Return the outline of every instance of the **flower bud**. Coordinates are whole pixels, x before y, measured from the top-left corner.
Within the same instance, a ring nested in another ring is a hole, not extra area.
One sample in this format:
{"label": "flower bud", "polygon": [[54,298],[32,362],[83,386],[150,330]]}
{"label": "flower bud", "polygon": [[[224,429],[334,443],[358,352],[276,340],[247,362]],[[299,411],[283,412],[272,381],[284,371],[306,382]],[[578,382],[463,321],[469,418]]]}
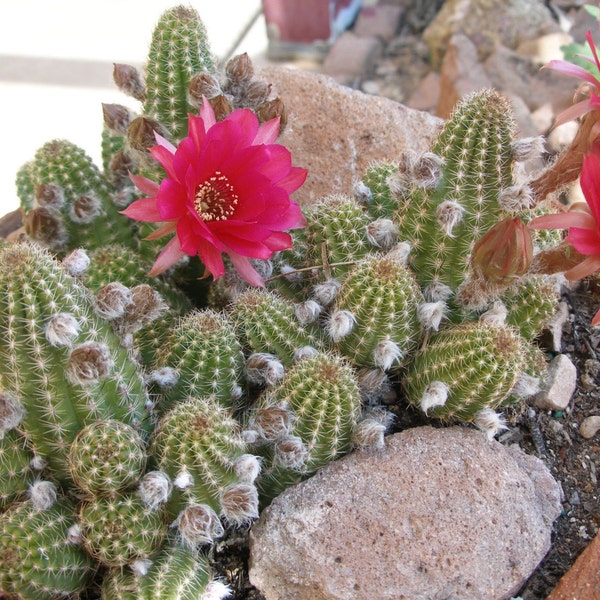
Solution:
{"label": "flower bud", "polygon": [[399,346],[391,340],[382,340],[377,344],[373,353],[374,365],[385,371],[389,370],[395,363],[403,358],[403,354]]}
{"label": "flower bud", "polygon": [[305,345],[294,350],[294,362],[298,363],[299,362],[306,359],[315,357],[320,352],[314,347],[309,345]]}
{"label": "flower bud", "polygon": [[373,197],[373,191],[362,181],[360,181],[355,184],[354,189],[354,195],[358,203],[365,205],[369,205],[372,201]]}
{"label": "flower bud", "polygon": [[90,259],[86,251],[82,248],[78,248],[69,253],[62,261],[62,265],[69,274],[73,277],[81,277],[90,264]]}
{"label": "flower bud", "polygon": [[96,309],[98,314],[102,317],[108,320],[112,320],[122,317],[133,303],[133,296],[131,290],[121,283],[116,281],[108,284],[99,290],[96,296]]}
{"label": "flower bud", "polygon": [[95,218],[101,214],[102,210],[101,202],[98,198],[94,196],[81,195],[69,206],[69,215],[73,222],[80,224],[90,224]]}
{"label": "flower bud", "polygon": [[457,202],[452,200],[445,200],[436,208],[436,217],[443,231],[446,236],[453,237],[452,232],[455,227],[462,221],[465,210],[463,206]]}
{"label": "flower bud", "polygon": [[231,58],[227,63],[225,67],[225,73],[229,80],[236,85],[244,85],[251,81],[254,75],[254,67],[248,53],[242,53],[244,54],[237,55]]}
{"label": "flower bud", "polygon": [[113,79],[118,88],[127,95],[135,99],[143,102],[145,97],[145,87],[140,72],[135,67],[128,65],[115,63],[113,70]]}
{"label": "flower bud", "polygon": [[147,153],[148,149],[156,145],[156,141],[155,132],[164,137],[167,137],[167,133],[164,128],[159,122],[144,116],[140,116],[132,120],[127,130],[127,139],[131,148],[143,153]]}
{"label": "flower bud", "polygon": [[264,385],[271,386],[283,378],[285,372],[284,367],[280,360],[274,355],[266,353],[253,353],[248,358],[246,362],[245,369],[246,376],[249,382],[255,385]]}
{"label": "flower bud", "polygon": [[[135,171],[135,163],[131,157],[125,151],[120,151],[113,156],[108,165],[108,175],[112,184],[119,190],[130,186],[130,172]],[[120,206],[122,205],[115,201],[116,206]]]}
{"label": "flower bud", "polygon": [[410,171],[419,186],[425,189],[432,189],[437,186],[441,178],[443,161],[442,157],[432,152],[425,152],[412,162]]}
{"label": "flower bud", "polygon": [[519,162],[534,158],[537,158],[541,156],[545,149],[545,143],[544,136],[524,138],[516,140],[511,143],[511,148],[514,160]]}
{"label": "flower bud", "polygon": [[150,382],[155,383],[164,390],[170,390],[178,383],[180,376],[178,371],[174,368],[166,366],[150,372],[148,377]]}
{"label": "flower bud", "polygon": [[381,398],[391,390],[391,383],[389,377],[382,369],[376,368],[365,368],[360,369],[357,373],[357,377],[360,395],[363,400],[366,404],[373,404]]}
{"label": "flower bud", "polygon": [[383,218],[380,218],[370,223],[367,227],[367,239],[375,246],[385,251],[392,249],[396,243],[399,233],[398,228],[392,220]]}
{"label": "flower bud", "polygon": [[218,516],[212,508],[204,504],[193,504],[186,507],[178,516],[175,522],[183,542],[191,549],[195,549],[200,545],[212,543],[214,539],[223,536],[224,530]]}
{"label": "flower bud", "polygon": [[110,355],[109,348],[104,344],[96,342],[86,342],[72,350],[68,360],[67,371],[68,377],[73,384],[84,386],[88,386],[96,384],[104,377],[108,375],[114,364],[114,362]]}
{"label": "flower bud", "polygon": [[530,231],[520,219],[515,217],[506,219],[498,223],[487,232],[476,244],[473,250],[471,261],[472,266],[476,274],[488,283],[499,284],[508,284],[515,278],[524,274],[529,267],[533,256],[533,245]]}
{"label": "flower bud", "polygon": [[21,422],[25,415],[25,409],[19,401],[7,392],[0,391],[0,439],[4,438],[4,433],[16,427]]}
{"label": "flower bud", "polygon": [[68,239],[68,235],[63,223],[62,218],[57,214],[45,207],[39,207],[28,211],[24,218],[24,228],[27,235],[40,243],[53,250],[58,251],[66,246]]}
{"label": "flower bud", "polygon": [[256,110],[256,114],[260,122],[263,123],[279,117],[280,133],[284,130],[287,123],[287,110],[283,101],[279,98],[275,98],[273,99],[264,101],[257,106]]}
{"label": "flower bud", "polygon": [[150,471],[141,478],[138,489],[140,498],[144,504],[152,510],[154,510],[169,499],[173,486],[169,477],[164,473],[160,471]]}
{"label": "flower bud", "polygon": [[64,196],[64,191],[62,187],[58,185],[50,183],[44,183],[39,185],[35,192],[35,197],[37,202],[40,207],[45,207],[52,210],[59,210],[64,204],[65,199]]}
{"label": "flower bud", "polygon": [[476,414],[473,421],[476,427],[485,433],[488,439],[492,440],[500,431],[508,429],[508,427],[504,418],[493,410],[494,409],[483,409]]}
{"label": "flower bud", "polygon": [[308,453],[308,451],[301,438],[297,436],[284,436],[275,442],[274,461],[281,466],[295,470],[300,470],[305,464]]}
{"label": "flower bud", "polygon": [[312,296],[317,302],[323,306],[329,306],[335,299],[340,289],[341,285],[338,281],[330,279],[313,287]]}
{"label": "flower bud", "polygon": [[417,316],[420,323],[427,330],[434,331],[438,331],[441,321],[445,317],[447,310],[447,305],[442,301],[435,302],[430,302],[419,305],[417,311]]}
{"label": "flower bud", "polygon": [[356,318],[350,311],[344,310],[338,310],[331,314],[327,324],[327,331],[333,342],[338,342],[346,336],[350,334],[356,323]]}
{"label": "flower bud", "polygon": [[384,436],[386,428],[385,426],[374,419],[366,418],[359,422],[353,431],[352,438],[353,445],[358,448],[369,448],[380,449],[384,447]]}
{"label": "flower bud", "polygon": [[234,472],[241,482],[251,484],[255,481],[259,474],[261,469],[261,464],[259,458],[250,454],[243,454],[234,460],[233,467]]}
{"label": "flower bud", "polygon": [[305,325],[315,322],[318,318],[321,312],[322,308],[318,303],[313,300],[308,300],[296,305],[294,309],[295,314],[300,324]]}
{"label": "flower bud", "polygon": [[45,331],[45,337],[49,344],[54,347],[65,346],[70,346],[72,341],[78,335],[80,328],[79,322],[72,314],[66,313],[59,313],[53,317],[46,326]]}
{"label": "flower bud", "polygon": [[57,499],[57,489],[55,484],[49,481],[44,481],[40,480],[33,483],[29,489],[29,496],[32,503],[37,510],[48,510],[54,505]]}
{"label": "flower bud", "polygon": [[258,491],[254,485],[243,483],[239,483],[228,486],[221,494],[221,508],[222,514],[228,522],[237,526],[247,524],[258,517]]}
{"label": "flower bud", "polygon": [[487,323],[495,327],[502,327],[505,325],[508,312],[506,306],[500,301],[496,301],[490,309],[483,313],[479,317],[479,321]]}
{"label": "flower bud", "polygon": [[247,87],[244,96],[249,105],[253,106],[261,103],[267,99],[271,92],[272,84],[258,80],[250,81]]}
{"label": "flower bud", "polygon": [[250,424],[250,428],[257,432],[261,439],[269,441],[275,440],[288,433],[291,427],[292,415],[287,406],[286,405],[270,406],[258,409],[255,413]]}
{"label": "flower bud", "polygon": [[440,381],[433,381],[427,385],[420,402],[420,408],[426,415],[429,409],[444,405],[448,398],[449,390],[447,385]]}
{"label": "flower bud", "polygon": [[125,135],[127,128],[131,121],[131,114],[128,108],[122,105],[116,104],[102,103],[103,117],[105,126],[116,134]]}
{"label": "flower bud", "polygon": [[190,487],[194,484],[194,477],[186,470],[182,470],[184,471],[179,472],[175,478],[173,484],[177,489],[184,490]]}
{"label": "flower bud", "polygon": [[400,242],[393,247],[386,255],[386,258],[392,260],[396,263],[401,266],[407,266],[409,256],[411,251],[411,245],[407,242]]}
{"label": "flower bud", "polygon": [[498,203],[502,209],[512,213],[533,208],[535,202],[531,188],[528,184],[518,184],[502,189],[498,196]]}
{"label": "flower bud", "polygon": [[197,108],[201,107],[203,103],[203,96],[209,99],[222,94],[221,88],[218,79],[214,76],[208,73],[200,73],[193,76],[190,81],[188,92],[190,103]]}
{"label": "flower bud", "polygon": [[214,111],[216,120],[220,121],[224,120],[227,116],[233,112],[234,108],[232,103],[224,94],[220,94],[208,100],[208,101]]}

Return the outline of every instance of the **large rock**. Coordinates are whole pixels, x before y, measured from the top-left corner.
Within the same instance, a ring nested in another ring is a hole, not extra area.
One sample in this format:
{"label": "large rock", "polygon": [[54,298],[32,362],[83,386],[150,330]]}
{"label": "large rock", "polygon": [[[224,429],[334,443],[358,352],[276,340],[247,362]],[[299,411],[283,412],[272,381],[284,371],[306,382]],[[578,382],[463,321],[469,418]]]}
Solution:
{"label": "large rock", "polygon": [[515,594],[550,548],[551,524],[560,512],[559,487],[541,461],[515,448],[505,447],[474,430],[461,427],[438,429],[423,426],[387,437],[384,451],[355,452],[327,466],[306,482],[289,489],[266,509],[251,531],[250,580],[270,600],[388,600],[411,599],[492,600],[509,598]]}
{"label": "large rock", "polygon": [[332,194],[352,194],[354,184],[362,177],[370,163],[379,160],[397,160],[404,151],[420,153],[429,149],[443,122],[430,115],[414,110],[388,99],[369,95],[337,84],[327,76],[276,67],[265,67],[261,72],[261,78],[272,83],[274,89],[285,104],[288,112],[288,125],[278,140],[291,151],[294,164],[309,169],[307,182],[295,193],[294,198],[301,204],[313,202],[324,196]]}
{"label": "large rock", "polygon": [[436,68],[440,64],[447,47],[448,40],[457,32],[468,36],[478,49],[480,59],[484,60],[499,43],[513,49],[526,40],[533,39],[541,35],[559,30],[558,24],[554,21],[550,11],[541,0],[446,0],[442,8],[424,32],[423,36],[429,48],[432,63]]}

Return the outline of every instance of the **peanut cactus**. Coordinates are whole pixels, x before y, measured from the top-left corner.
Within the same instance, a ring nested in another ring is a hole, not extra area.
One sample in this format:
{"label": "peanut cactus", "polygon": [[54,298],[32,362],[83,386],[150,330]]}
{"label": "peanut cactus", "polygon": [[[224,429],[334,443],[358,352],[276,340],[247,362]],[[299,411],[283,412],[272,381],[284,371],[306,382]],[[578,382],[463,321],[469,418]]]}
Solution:
{"label": "peanut cactus", "polygon": [[24,497],[35,477],[35,472],[31,465],[34,455],[27,447],[25,438],[14,429],[6,432],[0,440],[0,510],[8,506],[14,501]]}

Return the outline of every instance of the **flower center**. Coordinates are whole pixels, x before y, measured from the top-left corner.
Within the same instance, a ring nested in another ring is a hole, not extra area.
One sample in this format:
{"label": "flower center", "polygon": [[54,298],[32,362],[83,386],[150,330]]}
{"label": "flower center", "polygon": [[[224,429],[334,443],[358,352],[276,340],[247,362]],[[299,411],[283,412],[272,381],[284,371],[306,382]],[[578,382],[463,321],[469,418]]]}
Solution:
{"label": "flower center", "polygon": [[226,220],[234,214],[236,205],[238,204],[239,198],[228,178],[219,171],[216,171],[214,175],[198,186],[195,194],[194,207],[198,215],[205,221],[221,221]]}

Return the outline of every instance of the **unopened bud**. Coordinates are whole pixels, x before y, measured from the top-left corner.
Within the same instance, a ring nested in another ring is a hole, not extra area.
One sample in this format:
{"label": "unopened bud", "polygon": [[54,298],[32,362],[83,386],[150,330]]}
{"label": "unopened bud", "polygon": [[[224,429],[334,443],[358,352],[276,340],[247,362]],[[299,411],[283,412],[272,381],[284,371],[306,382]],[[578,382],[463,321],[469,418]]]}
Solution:
{"label": "unopened bud", "polygon": [[100,316],[108,320],[113,320],[122,317],[133,303],[133,299],[132,290],[121,283],[116,281],[108,284],[99,290],[96,296],[96,310]]}
{"label": "unopened bud", "polygon": [[82,529],[80,525],[76,523],[70,527],[67,531],[67,541],[72,544],[77,545],[81,544],[83,541],[83,536]]}
{"label": "unopened bud", "polygon": [[226,76],[236,85],[244,85],[251,81],[254,75],[254,67],[248,53],[242,53],[244,54],[237,55],[231,58],[227,63],[225,67]]}
{"label": "unopened bud", "polygon": [[436,217],[445,235],[453,237],[452,232],[455,227],[462,221],[465,210],[463,206],[456,201],[450,200],[445,200],[436,208]]}
{"label": "unopened bud", "polygon": [[340,289],[341,285],[338,281],[331,279],[315,286],[312,291],[313,298],[320,304],[325,307],[326,307],[333,303]]}
{"label": "unopened bud", "polygon": [[529,209],[534,207],[535,202],[532,190],[528,184],[518,184],[502,189],[498,196],[498,203],[502,209],[512,213],[514,213]]}
{"label": "unopened bud", "polygon": [[15,428],[22,420],[25,416],[25,410],[21,403],[13,396],[7,392],[4,391],[0,391],[0,440],[4,437],[5,432]]}
{"label": "unopened bud", "polygon": [[397,242],[399,232],[398,228],[391,219],[381,218],[374,221],[367,226],[367,239],[375,246],[385,251],[391,250]]}
{"label": "unopened bud", "polygon": [[280,360],[272,354],[264,353],[252,353],[247,360],[245,366],[246,377],[250,383],[261,386],[263,385],[272,386],[283,378],[285,371],[284,367]]}
{"label": "unopened bud", "polygon": [[474,421],[473,421],[476,427],[486,434],[486,437],[491,440],[501,431],[508,429],[505,419],[499,414],[492,409],[484,409],[475,414]]}
{"label": "unopened bud", "polygon": [[170,390],[179,382],[179,372],[175,369],[171,367],[162,367],[162,368],[151,371],[149,375],[149,380],[155,383],[164,390]]}
{"label": "unopened bud", "polygon": [[543,136],[536,136],[538,137],[521,138],[523,139],[516,140],[511,143],[512,154],[515,161],[520,162],[533,158],[537,158],[541,156],[545,149],[545,141]]}
{"label": "unopened bud", "polygon": [[315,322],[318,318],[321,312],[322,308],[315,300],[308,300],[307,301],[297,304],[294,310],[296,317],[301,324],[304,325]]}
{"label": "unopened bud", "polygon": [[190,103],[195,107],[198,108],[202,107],[204,97],[209,99],[222,94],[220,83],[214,75],[207,73],[200,73],[193,76],[190,81],[188,90]]}
{"label": "unopened bud", "polygon": [[385,426],[373,419],[368,418],[359,422],[353,431],[352,440],[354,447],[365,449],[367,448],[380,449],[384,447],[384,442]]}
{"label": "unopened bud", "polygon": [[263,81],[257,80],[252,80],[247,86],[244,96],[249,105],[254,106],[266,101],[271,92],[272,85]]}
{"label": "unopened bud", "polygon": [[446,402],[448,398],[449,390],[448,386],[444,383],[440,381],[433,381],[427,385],[420,401],[420,409],[426,414],[432,408],[439,406],[443,406]]}
{"label": "unopened bud", "polygon": [[70,346],[72,342],[77,336],[80,329],[80,325],[76,318],[71,314],[65,313],[59,313],[53,317],[46,326],[45,331],[45,337],[49,344],[54,347],[66,346]]}
{"label": "unopened bud", "polygon": [[101,202],[97,197],[88,195],[81,195],[69,206],[69,215],[73,222],[80,224],[89,224],[102,213],[102,207]]}
{"label": "unopened bud", "polygon": [[143,577],[148,573],[150,568],[153,564],[151,560],[147,558],[141,558],[136,560],[132,563],[130,565],[131,570],[137,575]]}
{"label": "unopened bud", "polygon": [[129,109],[123,105],[117,104],[103,103],[102,106],[104,123],[106,127],[115,133],[121,135],[125,135],[127,128],[131,121],[132,117]]}
{"label": "unopened bud", "polygon": [[173,484],[177,489],[184,490],[190,487],[194,484],[194,479],[192,475],[186,470],[184,470],[177,474],[173,482]]}
{"label": "unopened bud", "polygon": [[210,506],[203,504],[193,504],[186,507],[178,516],[175,522],[182,540],[190,549],[196,549],[198,546],[212,543],[214,539],[223,536],[224,530],[218,516]]}
{"label": "unopened bud", "polygon": [[52,183],[43,183],[36,188],[35,196],[38,206],[47,208],[51,210],[59,210],[64,204],[65,200],[63,187]]}
{"label": "unopened bud", "polygon": [[373,196],[372,190],[362,181],[360,181],[354,185],[354,195],[357,201],[361,204],[367,205],[371,203]]}
{"label": "unopened bud", "polygon": [[403,354],[399,346],[391,340],[381,340],[376,346],[373,352],[374,365],[385,371],[391,369],[393,365],[403,358]]}
{"label": "unopened bud", "polygon": [[288,118],[287,110],[283,101],[279,98],[275,98],[273,99],[264,101],[257,106],[256,111],[256,115],[261,123],[267,122],[278,117],[279,121],[279,132],[282,133],[286,127]]}
{"label": "unopened bud", "polygon": [[247,524],[258,517],[258,492],[255,486],[250,484],[240,483],[228,486],[221,494],[221,508],[222,514],[229,523],[238,526]]}
{"label": "unopened bud", "polygon": [[479,321],[482,322],[487,323],[495,327],[501,327],[505,325],[508,312],[506,307],[502,301],[496,301],[490,309],[483,313],[479,317]]}
{"label": "unopened bud", "polygon": [[166,503],[170,496],[173,486],[169,476],[160,471],[150,471],[144,475],[140,481],[138,489],[140,498],[145,505],[153,511],[162,504]]}
{"label": "unopened bud", "polygon": [[232,595],[232,591],[230,587],[218,580],[214,580],[209,582],[204,589],[201,600],[224,600]]}
{"label": "unopened bud", "polygon": [[523,399],[527,399],[538,393],[540,390],[540,379],[525,373],[520,373],[515,384],[511,390],[511,395]]}
{"label": "unopened bud", "polygon": [[31,460],[29,464],[32,469],[36,471],[41,471],[46,468],[48,464],[46,458],[36,454]]}
{"label": "unopened bud", "polygon": [[107,376],[114,364],[109,348],[104,344],[96,342],[86,342],[73,349],[68,359],[67,372],[68,377],[73,384],[84,386],[88,386],[96,384],[103,378]]}
{"label": "unopened bud", "polygon": [[438,331],[442,319],[446,316],[447,306],[445,302],[441,301],[430,302],[419,305],[417,312],[418,319],[424,329],[431,331]]}
{"label": "unopened bud", "polygon": [[144,116],[140,116],[132,120],[127,130],[127,139],[131,148],[142,153],[148,153],[148,149],[156,145],[156,141],[155,132],[164,137],[168,136],[163,126],[157,121]]}
{"label": "unopened bud", "polygon": [[60,250],[66,246],[68,240],[68,236],[62,220],[59,215],[45,207],[39,207],[28,211],[23,220],[25,231],[29,237],[39,242],[47,247],[56,251]]}
{"label": "unopened bud", "polygon": [[233,463],[233,471],[242,483],[252,484],[255,481],[259,474],[261,469],[261,465],[258,457],[250,454],[244,454],[235,459]]}
{"label": "unopened bud", "polygon": [[271,441],[279,438],[288,433],[291,427],[292,419],[292,414],[285,404],[276,406],[270,406],[258,409],[255,413],[250,424],[250,428],[257,432],[263,440]]}
{"label": "unopened bud", "polygon": [[412,163],[410,170],[414,179],[421,188],[428,189],[432,189],[437,186],[441,178],[443,161],[442,157],[431,152],[425,152]]}
{"label": "unopened bud", "polygon": [[285,436],[278,439],[275,444],[274,461],[281,466],[294,470],[300,470],[304,465],[308,455],[308,451],[301,438],[297,436]]}
{"label": "unopened bud", "polygon": [[327,331],[333,342],[338,342],[351,333],[356,323],[356,318],[350,311],[344,310],[339,310],[332,313],[329,318],[327,324]]}
{"label": "unopened bud", "polygon": [[55,484],[49,481],[37,481],[30,486],[29,491],[29,496],[32,503],[37,510],[48,510],[54,505],[57,499],[57,489]]}
{"label": "unopened bud", "polygon": [[90,259],[87,253],[84,249],[80,248],[74,250],[65,257],[62,261],[62,265],[69,274],[73,277],[81,277],[90,264]]}
{"label": "unopened bud", "polygon": [[232,113],[234,109],[232,102],[223,94],[219,94],[219,95],[207,100],[213,109],[217,121],[221,121],[225,119],[228,115]]}
{"label": "unopened bud", "polygon": [[407,242],[401,242],[392,247],[386,255],[386,258],[393,261],[401,266],[406,266],[408,261],[409,256],[411,251],[411,245]]}
{"label": "unopened bud", "polygon": [[140,284],[131,288],[131,305],[126,308],[126,312],[120,320],[117,328],[121,334],[129,334],[134,333],[143,327],[143,326],[159,317],[167,307],[159,293],[148,284]]}
{"label": "unopened bud", "polygon": [[139,72],[135,67],[128,65],[115,63],[113,70],[113,79],[118,88],[127,95],[139,101],[144,101],[145,95],[145,87],[141,76]]}
{"label": "unopened bud", "polygon": [[436,302],[440,301],[444,302],[451,298],[454,293],[452,289],[448,286],[438,281],[436,281],[426,287],[424,291],[424,295],[426,299],[430,302]]}
{"label": "unopened bud", "polygon": [[[108,174],[112,183],[117,190],[121,190],[130,185],[130,172],[133,172],[135,168],[135,163],[131,156],[123,151],[119,151],[111,159],[108,166],[109,173]],[[117,200],[113,200],[117,206],[122,206]]]}
{"label": "unopened bud", "polygon": [[307,345],[296,349],[295,348],[293,358],[296,363],[309,358],[312,358],[319,354],[318,350],[312,346]]}
{"label": "unopened bud", "polygon": [[366,404],[373,404],[390,391],[391,387],[390,379],[383,369],[377,368],[363,368],[358,371],[357,375],[359,390],[361,397]]}
{"label": "unopened bud", "polygon": [[506,219],[495,225],[476,243],[472,253],[471,262],[474,272],[485,281],[494,284],[508,284],[515,278],[524,274],[530,266],[533,255],[533,246],[531,232],[521,220],[515,217]]}

